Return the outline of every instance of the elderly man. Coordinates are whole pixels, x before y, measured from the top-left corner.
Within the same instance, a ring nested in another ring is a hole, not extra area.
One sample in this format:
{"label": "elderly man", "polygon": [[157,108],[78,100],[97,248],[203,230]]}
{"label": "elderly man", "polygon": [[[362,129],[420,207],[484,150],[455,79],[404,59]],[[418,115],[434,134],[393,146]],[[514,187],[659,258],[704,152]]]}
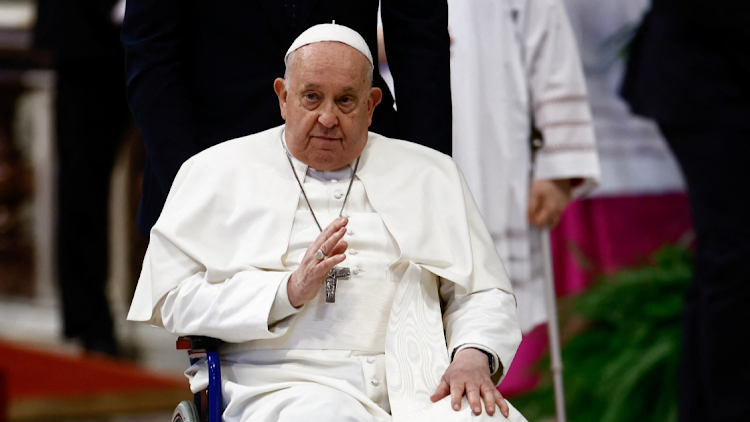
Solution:
{"label": "elderly man", "polygon": [[[151,240],[128,319],[162,325],[174,334],[212,336],[227,341],[222,351],[225,421],[400,421],[525,420],[499,394],[491,377],[500,378],[514,356],[520,337],[511,288],[504,269],[459,170],[449,157],[421,146],[367,132],[373,112],[382,95],[371,83],[373,61],[366,43],[356,32],[338,24],[313,26],[294,41],[286,56],[286,77],[273,83],[286,125],[223,143],[192,157],[181,167],[161,216],[151,232]],[[194,391],[206,386],[206,365],[198,363],[188,371]]]}

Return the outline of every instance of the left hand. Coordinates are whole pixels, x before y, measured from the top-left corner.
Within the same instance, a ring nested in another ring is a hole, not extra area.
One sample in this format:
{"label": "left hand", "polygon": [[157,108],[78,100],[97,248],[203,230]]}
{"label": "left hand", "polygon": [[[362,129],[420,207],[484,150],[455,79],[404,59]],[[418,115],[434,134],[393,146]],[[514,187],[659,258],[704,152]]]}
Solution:
{"label": "left hand", "polygon": [[496,405],[500,407],[500,411],[507,419],[509,412],[509,407],[505,400],[496,388],[490,377],[490,373],[487,356],[483,353],[473,348],[466,348],[457,353],[452,362],[444,374],[436,391],[430,398],[432,402],[437,402],[450,394],[452,408],[457,411],[461,409],[461,398],[465,395],[474,414],[479,415],[482,411],[481,401],[483,398],[487,414],[491,416],[495,413]]}
{"label": "left hand", "polygon": [[557,225],[563,212],[571,200],[571,195],[573,184],[571,179],[555,179],[551,180],[536,180],[532,182],[529,195],[528,210],[528,218],[530,222],[540,228],[547,227],[552,228]]}

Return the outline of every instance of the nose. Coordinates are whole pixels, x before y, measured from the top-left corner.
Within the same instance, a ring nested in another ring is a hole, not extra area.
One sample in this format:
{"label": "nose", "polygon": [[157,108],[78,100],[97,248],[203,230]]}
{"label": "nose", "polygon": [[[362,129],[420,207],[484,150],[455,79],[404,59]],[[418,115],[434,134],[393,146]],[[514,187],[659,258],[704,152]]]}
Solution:
{"label": "nose", "polygon": [[320,112],[318,119],[318,122],[322,125],[327,128],[332,128],[338,124],[337,110],[335,105],[329,104],[324,105],[326,106],[321,107]]}

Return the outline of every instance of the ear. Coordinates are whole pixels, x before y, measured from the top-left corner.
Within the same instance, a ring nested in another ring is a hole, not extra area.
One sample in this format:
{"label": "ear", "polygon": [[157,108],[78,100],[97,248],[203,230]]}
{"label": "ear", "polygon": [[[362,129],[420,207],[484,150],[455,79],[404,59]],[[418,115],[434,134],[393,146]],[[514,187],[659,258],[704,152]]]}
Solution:
{"label": "ear", "polygon": [[381,102],[382,98],[382,90],[376,87],[372,87],[370,90],[370,95],[368,101],[368,127],[372,122],[372,118],[375,107]]}
{"label": "ear", "polygon": [[286,89],[285,82],[283,78],[276,78],[273,85],[279,101],[280,112],[283,119],[286,120],[287,91]]}

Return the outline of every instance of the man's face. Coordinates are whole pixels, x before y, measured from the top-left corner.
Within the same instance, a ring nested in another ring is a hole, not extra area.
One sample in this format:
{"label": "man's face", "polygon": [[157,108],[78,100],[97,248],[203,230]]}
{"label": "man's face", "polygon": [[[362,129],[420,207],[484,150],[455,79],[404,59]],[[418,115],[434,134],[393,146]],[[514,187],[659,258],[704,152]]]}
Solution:
{"label": "man's face", "polygon": [[288,148],[295,157],[316,170],[327,171],[342,168],[360,155],[367,142],[367,134],[375,106],[381,101],[382,93],[379,88],[371,88],[367,76],[369,62],[359,51],[345,44],[337,42],[319,42],[302,47],[295,52],[295,58],[287,75],[289,81],[287,90],[284,80],[279,78],[274,83],[274,88],[279,98],[281,113],[286,122],[285,136]]}

